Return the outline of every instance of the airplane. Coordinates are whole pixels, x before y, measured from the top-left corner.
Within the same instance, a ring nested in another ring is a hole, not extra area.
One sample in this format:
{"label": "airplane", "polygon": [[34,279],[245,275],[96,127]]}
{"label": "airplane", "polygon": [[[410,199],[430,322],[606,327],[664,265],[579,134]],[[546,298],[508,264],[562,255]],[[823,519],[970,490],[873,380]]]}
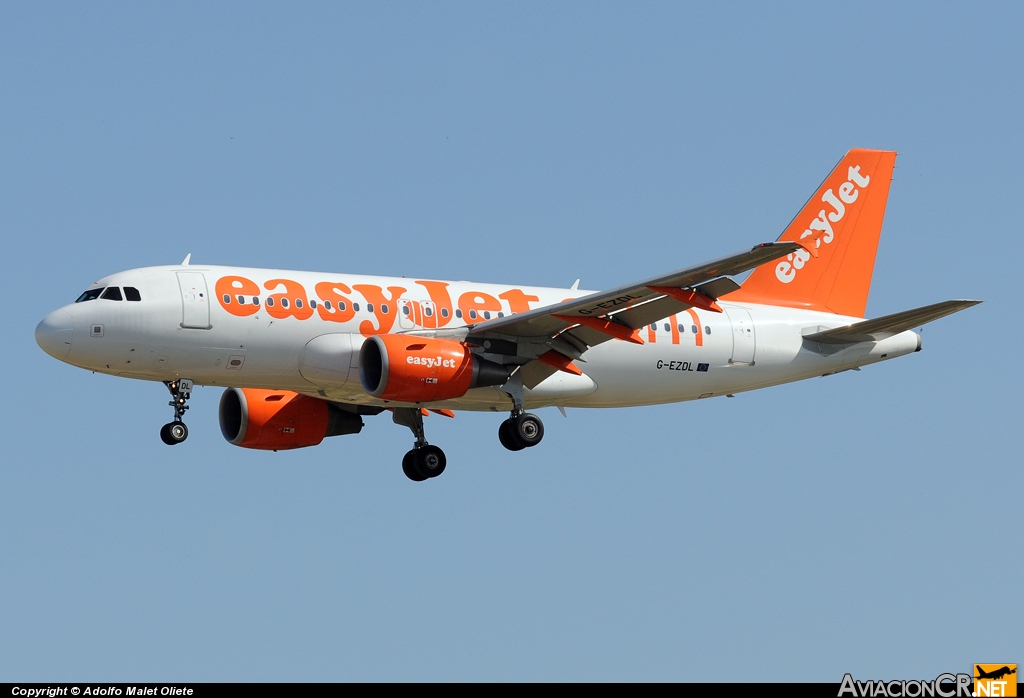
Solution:
{"label": "airplane", "polygon": [[997,680],[1009,675],[1016,673],[1016,668],[1011,669],[1010,667],[1005,665],[998,669],[988,672],[981,669],[980,666],[976,665],[976,672],[977,674],[975,678],[980,679],[990,679]]}
{"label": "airplane", "polygon": [[[976,300],[951,300],[868,320],[864,316],[896,155],[895,151],[852,149],[838,163],[778,239],[726,257],[603,291],[540,287],[190,264],[191,254],[179,265],[132,269],[99,279],[73,302],[45,316],[34,332],[39,347],[59,360],[94,372],[164,383],[171,395],[174,418],[160,430],[164,444],[179,445],[189,434],[183,419],[194,385],[224,386],[218,413],[222,435],[234,446],[275,451],[318,445],[325,437],[359,433],[365,417],[391,410],[393,421],[412,430],[415,446],[403,457],[403,473],[414,482],[435,478],[446,469],[445,453],[425,440],[423,416],[469,410],[509,413],[498,428],[499,443],[513,452],[539,445],[545,426],[531,410],[543,407],[612,408],[707,399],[845,371],[919,351],[923,342],[913,328],[977,304]],[[741,284],[732,278],[751,271]]]}

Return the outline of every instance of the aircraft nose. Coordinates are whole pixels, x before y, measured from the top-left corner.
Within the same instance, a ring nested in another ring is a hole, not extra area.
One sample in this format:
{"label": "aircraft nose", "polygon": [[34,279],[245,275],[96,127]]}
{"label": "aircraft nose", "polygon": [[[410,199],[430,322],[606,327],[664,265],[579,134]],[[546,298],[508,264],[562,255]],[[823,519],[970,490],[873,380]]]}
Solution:
{"label": "aircraft nose", "polygon": [[70,314],[64,310],[56,310],[45,317],[37,326],[35,333],[36,342],[46,353],[60,360],[65,360],[71,348],[73,323]]}

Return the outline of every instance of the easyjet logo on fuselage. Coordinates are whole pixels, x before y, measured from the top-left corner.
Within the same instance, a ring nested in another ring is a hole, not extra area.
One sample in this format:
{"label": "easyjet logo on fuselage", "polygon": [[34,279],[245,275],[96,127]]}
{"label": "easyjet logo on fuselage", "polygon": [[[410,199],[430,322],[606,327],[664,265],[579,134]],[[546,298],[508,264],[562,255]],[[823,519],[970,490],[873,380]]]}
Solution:
{"label": "easyjet logo on fuselage", "polygon": [[[829,244],[835,239],[833,224],[840,222],[847,213],[847,206],[857,201],[861,189],[867,187],[871,180],[870,176],[861,175],[859,165],[848,167],[848,179],[838,187],[838,195],[831,187],[821,195],[821,201],[831,207],[832,211],[821,209],[799,238],[815,237],[815,248],[820,248],[822,243]],[[789,255],[776,266],[776,277],[783,283],[791,283],[796,277],[798,272],[813,257],[809,251],[801,249]]]}
{"label": "easyjet logo on fuselage", "polygon": [[[408,291],[407,287],[394,285],[386,288],[373,284],[347,284],[340,282],[324,281],[314,284],[314,295],[310,296],[304,286],[296,280],[277,278],[266,281],[262,290],[272,292],[263,297],[259,283],[243,276],[229,275],[218,279],[215,285],[216,297],[221,307],[230,314],[240,317],[251,316],[262,310],[274,319],[292,318],[302,321],[312,318],[315,313],[323,321],[342,323],[353,320],[360,309],[370,313],[374,319],[361,320],[358,331],[365,336],[389,333],[403,311],[400,301]],[[457,304],[453,304],[448,282],[417,280],[416,284],[425,288],[431,304],[431,327],[444,327],[457,318],[470,325],[496,316],[504,309],[503,300],[512,314],[530,311],[532,302],[540,301],[538,296],[528,294],[517,288],[510,289],[495,296],[481,291],[472,290],[459,294]],[[422,324],[423,312],[415,311],[412,319]],[[363,307],[352,297],[357,292],[362,298]]]}

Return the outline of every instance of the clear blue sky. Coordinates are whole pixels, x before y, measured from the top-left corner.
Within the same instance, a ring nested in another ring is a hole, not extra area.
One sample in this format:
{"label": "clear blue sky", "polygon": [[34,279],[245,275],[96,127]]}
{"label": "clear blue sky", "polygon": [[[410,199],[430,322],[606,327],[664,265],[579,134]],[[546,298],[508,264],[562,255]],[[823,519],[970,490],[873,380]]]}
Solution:
{"label": "clear blue sky", "polygon": [[[1022,250],[1024,15],[1021,4],[362,3],[6,3],[0,4],[0,225],[7,280],[3,314],[0,491],[0,680],[718,679],[839,681],[847,670],[859,678],[927,678],[982,662],[1024,662],[1021,596]],[[775,238],[842,154],[853,146],[900,151],[867,313],[875,316],[951,298],[981,298],[986,303],[925,328],[923,352],[864,370],[709,402],[620,410],[542,412],[548,430],[542,447],[515,454],[499,447],[494,414],[428,419],[428,436],[449,454],[445,476],[419,486],[406,480],[398,465],[412,438],[385,417],[370,419],[363,433],[291,453],[256,453],[227,445],[215,423],[219,388],[196,390],[187,444],[169,449],[156,432],[171,417],[164,386],[91,374],[50,359],[32,340],[37,321],[108,272],[181,261],[418,276],[603,288],[723,255]]]}

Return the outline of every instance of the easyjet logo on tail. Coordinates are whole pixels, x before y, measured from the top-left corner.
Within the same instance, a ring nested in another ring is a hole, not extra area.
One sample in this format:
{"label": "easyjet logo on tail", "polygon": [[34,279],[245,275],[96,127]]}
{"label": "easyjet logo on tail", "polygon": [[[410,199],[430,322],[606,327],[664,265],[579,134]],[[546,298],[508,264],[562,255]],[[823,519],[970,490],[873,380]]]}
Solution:
{"label": "easyjet logo on tail", "polygon": [[[834,240],[833,224],[841,221],[847,213],[847,206],[857,201],[861,190],[869,185],[871,177],[860,174],[860,165],[848,167],[848,180],[838,187],[838,195],[831,187],[821,195],[821,201],[831,207],[831,212],[823,208],[800,236],[801,239],[813,237],[815,250],[820,248],[822,243],[829,244]],[[791,283],[796,277],[798,272],[813,256],[808,250],[802,249],[788,255],[776,266],[776,277],[783,283]]]}

